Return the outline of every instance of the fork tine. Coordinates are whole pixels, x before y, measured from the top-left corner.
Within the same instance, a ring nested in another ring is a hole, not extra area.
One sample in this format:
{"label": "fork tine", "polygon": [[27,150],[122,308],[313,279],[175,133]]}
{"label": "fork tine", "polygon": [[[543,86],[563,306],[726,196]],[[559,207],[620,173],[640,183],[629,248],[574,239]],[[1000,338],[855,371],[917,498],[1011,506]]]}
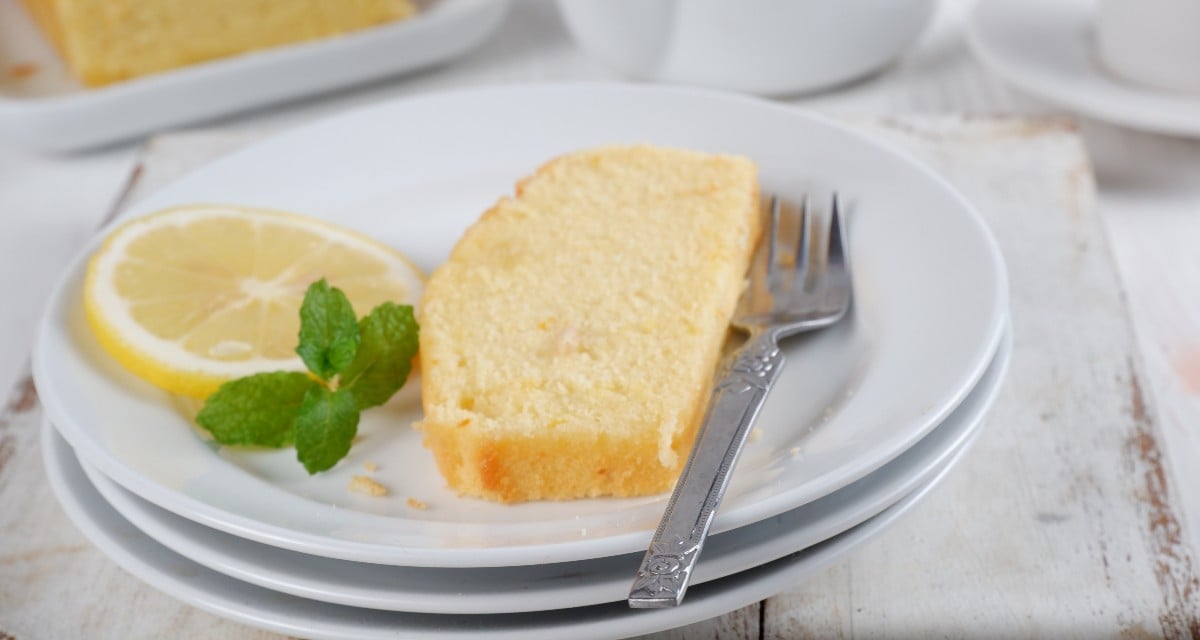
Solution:
{"label": "fork tine", "polygon": [[772,289],[773,279],[778,277],[776,238],[779,224],[779,203],[778,196],[773,196],[768,200],[764,199],[761,205],[760,214],[766,218],[763,231],[754,254],[749,274],[748,288],[739,303],[739,309],[748,314],[765,314],[775,307],[775,294]]}
{"label": "fork tine", "polygon": [[779,235],[781,208],[781,202],[779,196],[772,196],[770,203],[770,224],[766,240],[768,244],[767,265],[767,279],[768,287],[772,287],[779,277],[778,250],[777,246]]}
{"label": "fork tine", "polygon": [[790,306],[809,294],[819,278],[821,267],[811,250],[814,217],[809,196],[805,194],[797,206],[796,224],[798,228],[796,233],[794,249],[791,255],[793,259],[790,265],[790,276],[780,289],[784,304]]}
{"label": "fork tine", "polygon": [[801,202],[800,209],[799,230],[795,253],[793,283],[791,289],[794,291],[798,289],[807,289],[810,269],[810,234],[811,230],[809,198],[806,193]]}
{"label": "fork tine", "polygon": [[839,200],[835,192],[831,205],[832,211],[827,256],[825,304],[832,308],[841,308],[843,313],[847,309],[852,296],[852,291],[849,258],[846,254],[847,237],[845,225],[840,212]]}
{"label": "fork tine", "polygon": [[831,206],[832,214],[827,262],[831,265],[836,265],[844,267],[846,262],[844,247],[846,243],[845,231],[840,212],[839,201],[836,191],[832,197],[832,202]]}

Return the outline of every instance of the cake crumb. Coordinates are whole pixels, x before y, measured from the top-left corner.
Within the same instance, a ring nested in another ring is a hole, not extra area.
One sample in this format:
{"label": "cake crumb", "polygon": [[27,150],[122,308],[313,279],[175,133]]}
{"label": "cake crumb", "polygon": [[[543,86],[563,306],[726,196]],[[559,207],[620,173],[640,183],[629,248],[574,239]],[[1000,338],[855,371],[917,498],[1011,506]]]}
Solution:
{"label": "cake crumb", "polygon": [[351,478],[348,489],[352,492],[359,493],[376,497],[386,496],[389,490],[383,485],[371,478],[354,474]]}
{"label": "cake crumb", "polygon": [[428,510],[428,505],[424,502],[413,497],[409,497],[406,502],[408,507],[419,510]]}
{"label": "cake crumb", "polygon": [[748,442],[753,443],[759,440],[762,436],[762,429],[757,427],[752,429],[748,436]]}
{"label": "cake crumb", "polygon": [[799,447],[791,447],[789,450],[789,454],[794,458],[799,457],[801,451]]}
{"label": "cake crumb", "polygon": [[10,66],[8,70],[9,75],[14,78],[27,78],[33,76],[38,70],[37,64],[30,62],[22,62]]}
{"label": "cake crumb", "polygon": [[363,466],[366,471],[370,473],[375,473],[378,469],[378,465],[372,461],[368,460],[363,462]]}

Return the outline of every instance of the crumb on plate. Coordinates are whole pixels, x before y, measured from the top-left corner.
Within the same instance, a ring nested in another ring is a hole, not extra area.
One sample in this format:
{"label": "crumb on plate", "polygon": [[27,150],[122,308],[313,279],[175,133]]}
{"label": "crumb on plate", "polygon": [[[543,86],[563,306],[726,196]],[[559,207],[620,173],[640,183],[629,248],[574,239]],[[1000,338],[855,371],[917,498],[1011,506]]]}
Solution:
{"label": "crumb on plate", "polygon": [[409,507],[415,509],[420,510],[424,510],[428,509],[428,505],[424,502],[413,497],[409,497],[406,502]]}
{"label": "crumb on plate", "polygon": [[351,477],[348,489],[352,492],[368,495],[375,497],[386,496],[389,490],[383,485],[371,478],[365,476],[355,475]]}
{"label": "crumb on plate", "polygon": [[363,466],[366,471],[370,473],[375,473],[378,469],[378,465],[372,461],[368,460],[363,462]]}
{"label": "crumb on plate", "polygon": [[752,429],[748,436],[748,442],[753,443],[759,440],[762,436],[762,429],[757,427]]}
{"label": "crumb on plate", "polygon": [[33,76],[38,70],[38,66],[32,62],[22,62],[11,65],[8,70],[9,75],[14,78],[27,78]]}

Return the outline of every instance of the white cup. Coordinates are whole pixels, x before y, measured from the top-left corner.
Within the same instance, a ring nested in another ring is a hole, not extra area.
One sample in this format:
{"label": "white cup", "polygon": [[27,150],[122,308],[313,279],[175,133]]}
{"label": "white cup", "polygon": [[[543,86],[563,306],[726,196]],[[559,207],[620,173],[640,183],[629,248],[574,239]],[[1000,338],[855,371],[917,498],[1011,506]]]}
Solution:
{"label": "white cup", "polygon": [[1121,79],[1155,89],[1200,94],[1200,0],[1099,0],[1095,17],[1096,51],[1101,64],[1111,73]]}
{"label": "white cup", "polygon": [[875,72],[893,60],[920,35],[936,8],[936,0],[559,0],[559,8],[570,31],[580,47],[601,61],[630,77],[771,95],[808,92],[843,83]]}

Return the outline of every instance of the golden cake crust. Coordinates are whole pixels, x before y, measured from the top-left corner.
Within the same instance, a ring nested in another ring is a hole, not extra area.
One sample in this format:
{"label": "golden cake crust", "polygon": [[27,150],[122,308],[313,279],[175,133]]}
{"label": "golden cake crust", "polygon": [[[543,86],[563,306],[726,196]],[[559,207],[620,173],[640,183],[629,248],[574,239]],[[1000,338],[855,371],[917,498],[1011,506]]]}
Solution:
{"label": "golden cake crust", "polygon": [[417,424],[447,483],[461,494],[503,501],[645,495],[668,490],[679,473],[707,403],[713,373],[760,229],[756,169],[746,158],[640,145],[607,147],[573,153],[551,161],[517,184],[515,197],[502,199],[465,232],[448,260],[429,280],[421,306],[421,351],[423,420]]}
{"label": "golden cake crust", "polygon": [[240,53],[336,35],[405,18],[417,12],[412,0],[289,0],[282,2],[271,0],[21,0],[30,14],[56,47],[72,72],[84,85],[97,86]]}

